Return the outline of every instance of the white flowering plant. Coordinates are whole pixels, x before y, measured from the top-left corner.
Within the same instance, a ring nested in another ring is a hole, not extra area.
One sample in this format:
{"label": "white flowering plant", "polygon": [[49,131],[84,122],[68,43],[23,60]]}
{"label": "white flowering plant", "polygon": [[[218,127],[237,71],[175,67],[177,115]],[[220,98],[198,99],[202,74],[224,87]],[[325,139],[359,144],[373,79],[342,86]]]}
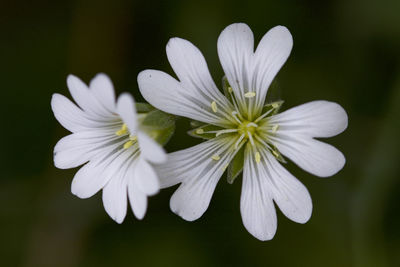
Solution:
{"label": "white flowering plant", "polygon": [[[346,160],[341,152],[333,146],[315,139],[335,136],[347,128],[348,119],[345,110],[337,103],[322,100],[314,101],[280,112],[283,101],[269,102],[267,95],[271,83],[288,58],[293,46],[292,36],[286,27],[276,26],[266,33],[254,51],[254,35],[246,24],[236,23],[224,29],[218,39],[218,55],[225,75],[222,79],[222,91],[213,81],[202,53],[189,41],[178,38],[171,38],[166,47],[168,59],[178,79],[158,70],[144,70],[137,76],[140,93],[152,106],[142,104],[137,113],[133,99],[129,94],[122,94],[116,102],[111,83],[105,75],[99,75],[90,83],[89,88],[73,75],[68,78],[69,89],[79,108],[61,95],[54,95],[52,102],[54,114],[61,124],[73,133],[59,141],[55,148],[55,165],[60,168],[71,168],[89,162],[77,172],[72,184],[72,192],[82,198],[89,197],[103,188],[103,201],[105,209],[114,220],[121,223],[125,217],[128,197],[135,215],[139,219],[143,218],[147,205],[147,197],[156,194],[159,189],[181,184],[170,199],[171,210],[187,221],[193,221],[201,217],[208,207],[217,184],[226,171],[228,183],[232,183],[243,173],[240,209],[244,226],[255,237],[261,240],[269,240],[273,238],[277,229],[276,204],[286,217],[298,223],[308,222],[312,212],[312,201],[307,188],[282,166],[289,159],[305,171],[320,177],[332,176],[342,169]],[[192,119],[193,128],[188,135],[204,139],[202,143],[183,150],[165,154],[161,146],[167,142],[175,130],[175,115]]]}
{"label": "white flowering plant", "polygon": [[128,197],[135,216],[140,220],[144,217],[147,207],[147,197],[156,194],[160,188],[160,183],[153,166],[166,161],[166,155],[161,146],[167,142],[174,132],[175,126],[175,117],[155,109],[148,104],[136,103],[130,94],[124,93],[116,100],[113,86],[109,78],[103,74],[98,74],[91,82],[89,87],[78,78],[72,75],[68,76],[67,82],[70,93],[78,106],[62,95],[54,93],[51,103],[52,109],[56,118],[71,134],[61,139],[54,148],[54,162],[55,166],[62,169],[73,168],[85,164],[76,174],[72,182],[71,192],[81,198],[87,198],[92,196],[100,190],[103,189],[103,202],[105,210],[116,222],[121,223],[126,217]]}

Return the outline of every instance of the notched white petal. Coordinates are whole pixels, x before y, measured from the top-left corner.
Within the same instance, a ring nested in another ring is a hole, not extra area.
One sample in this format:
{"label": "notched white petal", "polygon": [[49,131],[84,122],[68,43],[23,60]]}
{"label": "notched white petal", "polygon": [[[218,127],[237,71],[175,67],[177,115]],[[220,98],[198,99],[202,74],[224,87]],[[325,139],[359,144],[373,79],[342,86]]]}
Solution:
{"label": "notched white petal", "polygon": [[86,84],[77,77],[73,75],[69,75],[67,78],[67,84],[70,92],[72,96],[75,101],[87,114],[96,119],[108,119],[112,115],[99,101],[93,94],[89,89]]}
{"label": "notched white petal", "polygon": [[284,155],[290,159],[301,168],[308,172],[320,177],[328,177],[333,175],[342,169],[346,161],[344,155],[337,149],[331,145],[305,136],[290,137],[280,135],[274,143],[278,150]]}
{"label": "notched white petal", "polygon": [[246,229],[254,236],[258,239],[264,241],[272,239],[274,237],[277,227],[277,220],[275,208],[272,199],[272,193],[268,179],[265,175],[265,170],[262,169],[262,164],[257,163],[252,159],[254,152],[250,149],[246,149],[245,154],[245,161],[243,173],[242,194],[241,192],[240,209],[243,223]]}
{"label": "notched white petal", "polygon": [[162,183],[169,183],[168,179],[175,181],[182,181],[182,183],[172,196],[170,202],[170,206],[172,211],[188,221],[192,221],[198,219],[207,209],[216,186],[220,178],[226,169],[226,165],[230,162],[237,151],[227,150],[234,144],[228,144],[226,139],[220,138],[215,138],[215,140],[208,141],[187,150],[178,152],[170,158],[174,159],[168,162],[171,164],[161,172],[159,171],[160,175],[172,174],[172,176]]}
{"label": "notched white petal", "polygon": [[95,128],[101,126],[101,124],[89,119],[84,112],[73,103],[69,99],[62,95],[58,94],[53,94],[51,101],[51,105],[54,115],[61,125],[68,130],[72,132],[76,132],[89,129],[90,128]]}
{"label": "notched white petal", "polygon": [[156,108],[168,113],[193,119],[194,120],[217,125],[221,125],[221,121],[225,120],[218,114],[216,114],[206,107],[210,106],[211,101],[204,104],[204,98],[201,98],[199,94],[192,93],[189,88],[185,88],[175,79],[168,74],[155,70],[145,70],[138,74],[138,81],[140,92],[147,101]]}
{"label": "notched white petal", "polygon": [[223,100],[223,96],[216,86],[209,72],[206,61],[200,50],[189,41],[179,38],[171,38],[167,45],[166,50],[169,62],[177,75],[183,87],[187,90],[191,91],[199,97],[204,97],[204,102],[209,102],[213,99]]}
{"label": "notched white petal", "polygon": [[295,107],[273,116],[270,118],[270,122],[279,124],[281,132],[292,135],[297,134],[303,134],[312,137],[332,137],[342,132],[347,128],[348,122],[348,117],[345,110],[337,103],[321,100],[306,103]]}
{"label": "notched white petal", "polygon": [[285,216],[294,221],[300,223],[305,223],[310,219],[312,212],[312,203],[310,195],[306,187],[292,175],[268,152],[264,153],[264,155],[267,160],[264,167],[268,175],[266,178],[270,180],[273,198]]}

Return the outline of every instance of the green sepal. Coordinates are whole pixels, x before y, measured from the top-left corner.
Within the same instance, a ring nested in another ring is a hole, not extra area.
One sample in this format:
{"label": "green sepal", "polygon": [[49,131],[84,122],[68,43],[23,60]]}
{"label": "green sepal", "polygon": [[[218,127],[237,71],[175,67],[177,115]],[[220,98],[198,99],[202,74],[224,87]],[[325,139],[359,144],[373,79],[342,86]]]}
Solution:
{"label": "green sepal", "polygon": [[149,104],[147,103],[136,103],[135,106],[138,113],[147,113],[151,111],[155,110],[155,108]]}
{"label": "green sepal", "polygon": [[162,145],[166,144],[175,132],[175,126],[176,116],[168,114],[154,108],[153,110],[146,114],[144,118],[141,122],[141,128],[152,138]]}
{"label": "green sepal", "polygon": [[174,125],[176,120],[176,116],[169,114],[166,113],[159,110],[154,109],[154,110],[148,113],[145,117],[142,122],[143,127],[150,127],[156,129],[164,129],[170,127]]}
{"label": "green sepal", "polygon": [[228,167],[227,176],[227,181],[229,184],[233,184],[234,181],[239,175],[243,170],[244,162],[244,147],[246,146],[242,146],[240,150],[237,152],[235,156],[232,160]]}
{"label": "green sepal", "polygon": [[[196,138],[201,138],[207,140],[211,139],[216,137],[216,133],[206,133],[205,132],[209,131],[216,131],[223,130],[223,128],[221,127],[209,124],[208,124],[201,126],[191,130],[187,132],[188,134],[189,135]],[[199,130],[204,132],[205,133],[199,133],[198,132]]]}
{"label": "green sepal", "polygon": [[280,109],[284,102],[283,100],[279,100],[279,101],[272,102],[265,105],[264,106],[262,111],[262,115],[263,114],[272,109],[272,113],[271,111],[270,115],[274,115],[278,113]]}
{"label": "green sepal", "polygon": [[162,130],[153,130],[155,133],[155,138],[154,138],[159,144],[163,146],[168,143],[168,142],[173,135],[175,131],[175,123],[174,125],[169,127]]}
{"label": "green sepal", "polygon": [[194,120],[193,119],[190,123],[190,125],[192,128],[196,128],[207,125],[206,123]]}

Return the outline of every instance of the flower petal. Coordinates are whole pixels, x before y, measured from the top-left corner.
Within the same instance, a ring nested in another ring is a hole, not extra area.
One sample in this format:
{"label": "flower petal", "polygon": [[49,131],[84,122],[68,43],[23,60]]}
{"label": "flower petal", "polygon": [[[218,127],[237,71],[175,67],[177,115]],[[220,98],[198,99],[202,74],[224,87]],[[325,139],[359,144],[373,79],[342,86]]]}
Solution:
{"label": "flower petal", "polygon": [[192,173],[200,172],[204,169],[212,155],[217,152],[226,140],[220,137],[218,138],[209,140],[189,148],[174,152],[168,154],[167,160],[164,164],[156,165],[155,169],[158,174],[160,181],[161,188],[165,188],[173,186],[185,180],[191,179],[193,177]]}
{"label": "flower petal", "polygon": [[[175,79],[169,75],[163,72],[155,70],[145,70],[138,74],[138,82],[141,94],[150,104],[163,111],[169,113],[216,125],[224,126],[230,123],[219,113],[213,112],[211,105],[212,101],[206,103],[203,97],[199,95],[200,91],[196,93],[184,87]],[[219,112],[224,111],[220,107]],[[221,103],[216,103],[218,107]]]}
{"label": "flower petal", "polygon": [[121,172],[117,172],[119,173],[111,179],[106,185],[103,189],[103,194],[102,196],[104,208],[111,218],[118,223],[122,223],[126,215],[127,211],[127,179],[123,176]]}
{"label": "flower petal", "polygon": [[306,187],[292,175],[267,151],[263,151],[262,154],[263,159],[262,163],[265,170],[266,178],[270,181],[272,196],[275,201],[285,216],[294,221],[300,223],[304,223],[308,221],[312,213],[312,203],[310,195]]}
{"label": "flower petal", "polygon": [[65,128],[71,132],[76,132],[84,130],[87,130],[91,128],[97,128],[102,126],[104,124],[92,120],[79,108],[67,98],[65,96],[58,94],[53,94],[51,101],[51,105],[54,115],[61,125]]}
{"label": "flower petal", "polygon": [[306,171],[320,177],[327,177],[335,174],[342,169],[345,163],[345,158],[343,154],[333,146],[306,136],[296,135],[287,135],[279,134],[275,137],[271,138],[274,144],[281,153],[293,161],[293,162]]}
{"label": "flower petal", "polygon": [[263,241],[272,239],[274,237],[277,227],[277,220],[275,208],[272,200],[273,196],[271,190],[270,184],[262,164],[257,163],[252,159],[253,155],[252,150],[248,145],[245,151],[245,160],[243,174],[242,192],[241,195],[240,207],[243,223],[246,229],[254,236],[258,239]]}
{"label": "flower petal", "polygon": [[146,161],[144,158],[139,158],[134,170],[135,174],[134,174],[138,188],[141,191],[147,195],[152,195],[157,194],[160,188],[160,185],[156,172],[154,171],[152,166],[148,163]]}
{"label": "flower petal", "polygon": [[216,138],[191,148],[177,152],[170,158],[179,160],[178,162],[172,161],[168,161],[168,163],[163,165],[165,169],[158,169],[160,176],[166,179],[171,179],[175,181],[182,181],[182,183],[173,195],[170,201],[171,210],[186,220],[191,221],[198,219],[205,212],[208,207],[217,183],[224,172],[228,164],[232,159],[236,151],[231,149],[232,143],[232,138]]}
{"label": "flower petal", "polygon": [[166,161],[167,160],[167,156],[164,150],[156,141],[151,138],[146,134],[139,131],[137,134],[141,153],[142,156],[147,160],[154,163],[162,163]]}
{"label": "flower petal", "polygon": [[348,118],[344,109],[338,104],[333,102],[323,101],[314,101],[303,104],[271,117],[270,119],[270,123],[275,123],[279,125],[279,131],[288,134],[303,134],[312,137],[329,137],[334,136],[342,132],[347,128],[348,122]]}
{"label": "flower petal", "polygon": [[132,156],[131,154],[123,150],[119,150],[118,152],[113,151],[114,147],[110,147],[108,151],[104,151],[96,158],[92,160],[80,169],[75,175],[71,185],[71,192],[75,195],[81,198],[88,198],[92,196],[105,186],[105,184],[111,179],[116,176],[124,163],[128,158]]}
{"label": "flower petal", "polygon": [[73,98],[78,105],[89,115],[94,118],[98,120],[103,119],[108,119],[108,117],[112,115],[98,100],[92,93],[89,89],[86,84],[82,82],[79,78],[73,75],[69,75],[67,78],[67,84],[70,92]]}
{"label": "flower petal", "polygon": [[143,219],[147,209],[147,195],[140,190],[136,180],[134,177],[130,177],[128,181],[128,193],[131,207],[134,214],[136,218],[140,220]]}
{"label": "flower petal", "polygon": [[124,93],[119,96],[117,104],[117,109],[119,114],[124,122],[125,123],[126,123],[131,134],[136,134],[137,132],[137,116],[136,111],[135,102],[133,98],[130,94],[126,93]]}
{"label": "flower petal", "polygon": [[107,147],[112,145],[117,142],[118,137],[112,132],[100,129],[96,131],[82,131],[75,133],[69,135],[59,140],[54,149],[54,163],[57,168],[63,169],[74,168],[83,164],[93,158],[97,155],[104,153],[107,149]]}
{"label": "flower petal", "polygon": [[91,81],[89,86],[92,93],[98,100],[100,102],[111,112],[115,112],[115,102],[116,104],[115,97],[114,88],[112,83],[110,79],[106,74],[100,73],[95,76]]}
{"label": "flower petal", "polygon": [[289,56],[293,46],[293,41],[292,36],[286,27],[282,26],[276,26],[268,31],[263,37],[256,50],[254,57],[253,74],[250,88],[254,88],[256,91],[256,99],[255,108],[261,111],[263,106],[264,106],[266,94],[271,83]]}
{"label": "flower petal", "polygon": [[198,95],[198,97],[206,105],[208,105],[214,101],[216,101],[227,106],[227,102],[223,94],[217,88],[210,74],[205,60],[202,54],[197,47],[196,47],[189,41],[179,38],[173,38],[169,40],[166,49],[168,59],[171,65],[179,79],[182,87],[186,90],[190,90],[194,95]]}
{"label": "flower petal", "polygon": [[246,92],[254,90],[249,86],[251,85],[252,65],[254,46],[254,38],[251,30],[245,23],[236,23],[228,26],[222,31],[218,39],[218,53],[220,61],[230,85],[242,109],[246,102],[244,95]]}

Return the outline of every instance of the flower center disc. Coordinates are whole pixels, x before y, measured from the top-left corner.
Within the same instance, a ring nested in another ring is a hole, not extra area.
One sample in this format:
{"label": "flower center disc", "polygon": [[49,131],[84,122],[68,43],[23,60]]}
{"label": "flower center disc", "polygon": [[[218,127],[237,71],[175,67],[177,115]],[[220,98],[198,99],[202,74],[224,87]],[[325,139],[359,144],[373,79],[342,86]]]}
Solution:
{"label": "flower center disc", "polygon": [[245,138],[249,138],[249,134],[252,135],[254,135],[256,131],[257,126],[254,122],[244,121],[238,126],[238,131],[239,135],[240,135],[244,134]]}

